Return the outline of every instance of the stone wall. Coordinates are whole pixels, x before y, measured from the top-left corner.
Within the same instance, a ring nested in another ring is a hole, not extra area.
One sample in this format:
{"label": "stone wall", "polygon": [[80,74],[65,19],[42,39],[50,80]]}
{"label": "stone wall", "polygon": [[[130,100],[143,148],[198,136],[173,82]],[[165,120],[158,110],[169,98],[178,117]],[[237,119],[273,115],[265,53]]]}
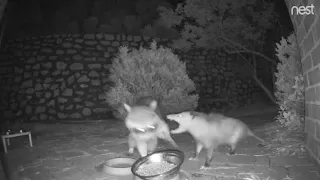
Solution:
{"label": "stone wall", "polygon": [[[109,109],[104,100],[104,92],[109,89],[108,72],[112,59],[117,51],[119,46],[124,45],[137,48],[141,45],[144,46],[149,45],[151,39],[147,37],[104,34],[87,34],[83,35],[56,35],[12,40],[5,43],[1,55],[0,71],[2,96],[1,101],[1,109],[5,111],[5,118],[14,117],[16,120],[19,117],[29,120],[81,119],[102,119],[109,116]],[[178,53],[182,61],[186,61],[188,74],[195,82],[202,96],[209,96],[215,99],[232,98],[237,97],[233,101],[238,100],[245,103],[250,97],[255,88],[249,75],[244,63],[235,59],[236,57],[228,56],[224,53],[220,53],[201,51],[185,53]],[[165,45],[169,43],[166,39],[156,39],[158,43]],[[215,106],[221,107],[224,104],[217,101],[211,101],[216,102]]]}
{"label": "stone wall", "polygon": [[287,6],[290,14],[291,6],[305,6],[314,5],[314,14],[306,15],[291,15],[291,19],[298,37],[298,42],[299,44],[303,69],[305,84],[305,109],[305,124],[306,142],[307,148],[312,157],[320,163],[320,44],[320,21],[319,17],[320,7],[320,1],[316,0],[286,0]]}

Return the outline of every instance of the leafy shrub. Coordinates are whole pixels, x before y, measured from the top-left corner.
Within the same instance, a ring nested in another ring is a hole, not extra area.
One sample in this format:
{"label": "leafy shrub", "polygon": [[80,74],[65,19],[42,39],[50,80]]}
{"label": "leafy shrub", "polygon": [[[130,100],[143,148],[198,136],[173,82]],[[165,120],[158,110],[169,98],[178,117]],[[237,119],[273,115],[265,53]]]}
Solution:
{"label": "leafy shrub", "polygon": [[279,114],[276,119],[282,124],[287,127],[292,128],[300,128],[304,119],[304,87],[300,56],[295,34],[291,34],[287,39],[282,38],[279,45],[277,42],[276,54],[280,61],[277,67],[278,72],[275,73],[276,79],[276,90],[275,94],[279,108]]}
{"label": "leafy shrub", "polygon": [[121,119],[126,115],[126,113],[122,105],[125,102],[130,104],[134,104],[136,100],[143,96],[151,96],[155,98],[160,102],[162,110],[164,114],[196,109],[198,101],[198,95],[194,94],[190,95],[190,93],[195,91],[195,85],[186,72],[186,67],[185,63],[179,61],[178,56],[174,54],[170,49],[161,47],[157,49],[157,44],[154,40],[150,45],[150,49],[140,48],[139,50],[135,49],[131,51],[126,47],[119,47],[119,54],[113,60],[109,78],[115,85],[106,94],[106,102],[117,112],[116,116]]}

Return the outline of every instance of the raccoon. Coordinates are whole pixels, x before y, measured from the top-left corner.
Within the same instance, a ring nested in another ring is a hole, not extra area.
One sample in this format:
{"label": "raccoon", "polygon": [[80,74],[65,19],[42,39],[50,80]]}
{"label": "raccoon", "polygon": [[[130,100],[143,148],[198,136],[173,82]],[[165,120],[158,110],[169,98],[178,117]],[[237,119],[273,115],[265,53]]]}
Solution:
{"label": "raccoon", "polygon": [[144,139],[139,137],[140,136],[135,136],[135,133],[130,132],[130,133],[128,137],[128,143],[129,149],[127,153],[129,156],[133,155],[135,147],[136,148],[137,148],[139,152],[142,157],[146,155],[147,154],[151,153],[155,151],[158,143],[158,139],[156,136],[152,136],[149,138]]}
{"label": "raccoon", "polygon": [[168,125],[165,122],[162,117],[161,112],[158,107],[158,104],[156,100],[150,100],[150,97],[141,98],[136,104],[138,104],[132,107],[125,103],[124,102],[124,107],[128,113],[125,119],[125,126],[129,129],[130,133],[128,139],[128,144],[129,148],[128,155],[132,155],[134,151],[134,148],[136,148],[142,157],[147,155],[149,151],[150,152],[154,151],[158,143],[158,138],[162,139],[168,142],[172,145],[177,148],[178,146],[172,138],[170,134],[170,130]]}
{"label": "raccoon", "polygon": [[230,150],[229,154],[234,156],[236,147],[238,142],[248,136],[252,136],[264,143],[266,142],[260,138],[253,133],[244,123],[237,119],[226,117],[220,114],[206,114],[198,112],[190,112],[189,111],[176,114],[171,114],[167,115],[168,120],[176,121],[179,125],[178,129],[171,130],[171,134],[179,134],[184,132],[188,132],[192,135],[196,142],[196,151],[194,155],[189,160],[194,160],[198,159],[198,155],[204,147],[207,151],[205,164],[204,164],[203,168],[209,168],[211,162],[213,158],[213,151],[220,145],[230,145]]}

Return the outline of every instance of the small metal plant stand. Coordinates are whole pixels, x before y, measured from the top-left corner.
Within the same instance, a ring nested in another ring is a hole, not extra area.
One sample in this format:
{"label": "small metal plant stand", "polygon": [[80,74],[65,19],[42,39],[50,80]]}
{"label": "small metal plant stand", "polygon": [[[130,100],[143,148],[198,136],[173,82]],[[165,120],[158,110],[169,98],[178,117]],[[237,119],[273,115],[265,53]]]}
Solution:
{"label": "small metal plant stand", "polygon": [[29,137],[29,141],[30,147],[33,147],[31,132],[20,132],[18,133],[11,134],[7,134],[0,136],[2,137],[2,141],[5,153],[7,153],[7,145],[10,146],[10,138],[18,137],[23,136],[27,136]]}

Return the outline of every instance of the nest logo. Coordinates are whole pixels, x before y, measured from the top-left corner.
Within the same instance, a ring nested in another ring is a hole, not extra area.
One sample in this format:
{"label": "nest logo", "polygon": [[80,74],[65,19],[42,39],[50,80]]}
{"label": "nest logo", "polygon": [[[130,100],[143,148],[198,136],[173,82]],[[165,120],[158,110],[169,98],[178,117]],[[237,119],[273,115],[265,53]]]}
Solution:
{"label": "nest logo", "polygon": [[310,15],[310,14],[314,15],[314,8],[315,8],[313,4],[312,4],[308,6],[293,6],[291,9],[291,15]]}

